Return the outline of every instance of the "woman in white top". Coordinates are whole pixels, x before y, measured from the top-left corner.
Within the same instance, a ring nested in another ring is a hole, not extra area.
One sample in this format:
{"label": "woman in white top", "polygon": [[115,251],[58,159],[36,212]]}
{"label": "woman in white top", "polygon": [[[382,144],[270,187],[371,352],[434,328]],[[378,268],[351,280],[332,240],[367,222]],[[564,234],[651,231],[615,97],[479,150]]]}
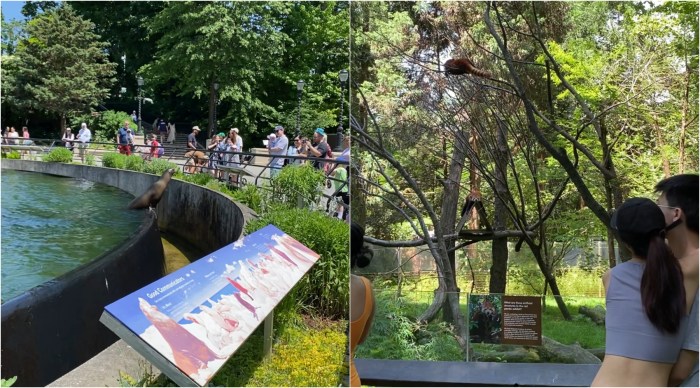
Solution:
{"label": "woman in white top", "polygon": [[167,141],[169,144],[173,144],[175,140],[176,134],[176,130],[175,125],[174,123],[170,123],[168,127],[168,134]]}
{"label": "woman in white top", "polygon": [[6,135],[8,139],[8,144],[11,145],[17,145],[18,143],[19,134],[14,127],[10,127],[9,131]]}

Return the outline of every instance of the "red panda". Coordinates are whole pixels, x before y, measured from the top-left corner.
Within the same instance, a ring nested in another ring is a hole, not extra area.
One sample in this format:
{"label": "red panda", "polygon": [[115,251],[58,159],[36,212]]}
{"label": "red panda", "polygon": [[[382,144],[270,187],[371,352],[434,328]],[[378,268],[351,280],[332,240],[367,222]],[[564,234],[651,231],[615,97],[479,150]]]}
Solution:
{"label": "red panda", "polygon": [[485,78],[491,78],[491,74],[489,72],[476,68],[472,62],[467,58],[453,58],[446,61],[444,66],[446,74],[453,75],[471,74],[473,75]]}

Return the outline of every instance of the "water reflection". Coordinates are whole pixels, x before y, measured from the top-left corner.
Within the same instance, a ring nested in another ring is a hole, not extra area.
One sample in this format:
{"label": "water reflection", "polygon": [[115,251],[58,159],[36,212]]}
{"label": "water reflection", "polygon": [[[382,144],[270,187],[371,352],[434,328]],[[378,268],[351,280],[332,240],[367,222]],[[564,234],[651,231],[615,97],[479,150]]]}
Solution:
{"label": "water reflection", "polygon": [[121,244],[133,234],[142,222],[144,216],[143,212],[126,210],[126,206],[133,198],[130,194],[110,186],[84,180],[36,173],[8,170],[2,170],[0,203],[1,207],[1,284],[2,300],[6,301],[33,287],[63,274]]}

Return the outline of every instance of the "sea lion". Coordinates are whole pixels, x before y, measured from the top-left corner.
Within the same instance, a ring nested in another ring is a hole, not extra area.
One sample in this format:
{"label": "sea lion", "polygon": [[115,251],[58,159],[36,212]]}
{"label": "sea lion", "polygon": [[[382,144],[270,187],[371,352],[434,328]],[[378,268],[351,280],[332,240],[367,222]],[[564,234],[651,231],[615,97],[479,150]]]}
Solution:
{"label": "sea lion", "polygon": [[156,207],[160,200],[171,178],[174,173],[174,169],[170,168],[165,171],[160,178],[155,182],[140,196],[131,201],[131,202],[128,206],[129,209],[143,209],[148,208],[149,210]]}

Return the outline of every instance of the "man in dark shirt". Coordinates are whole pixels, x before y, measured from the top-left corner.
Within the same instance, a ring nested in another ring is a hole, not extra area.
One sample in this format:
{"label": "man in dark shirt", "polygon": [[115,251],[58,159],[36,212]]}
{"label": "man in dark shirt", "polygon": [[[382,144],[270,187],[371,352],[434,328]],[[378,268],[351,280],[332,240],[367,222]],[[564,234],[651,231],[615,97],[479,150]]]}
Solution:
{"label": "man in dark shirt", "polygon": [[[310,147],[308,147],[308,156],[311,157],[321,158],[325,158],[330,148],[325,139],[325,131],[321,128],[317,128],[313,134],[312,143]],[[325,163],[320,161],[314,160],[313,163],[313,167],[318,169],[322,169]]]}
{"label": "man in dark shirt", "polygon": [[190,150],[195,150],[198,148],[198,144],[196,138],[197,134],[201,131],[200,130],[198,126],[193,126],[192,131],[188,136],[187,141],[187,148]]}
{"label": "man in dark shirt", "polygon": [[157,123],[157,127],[160,137],[160,144],[164,143],[165,140],[168,132],[167,122],[162,116],[158,119]]}

